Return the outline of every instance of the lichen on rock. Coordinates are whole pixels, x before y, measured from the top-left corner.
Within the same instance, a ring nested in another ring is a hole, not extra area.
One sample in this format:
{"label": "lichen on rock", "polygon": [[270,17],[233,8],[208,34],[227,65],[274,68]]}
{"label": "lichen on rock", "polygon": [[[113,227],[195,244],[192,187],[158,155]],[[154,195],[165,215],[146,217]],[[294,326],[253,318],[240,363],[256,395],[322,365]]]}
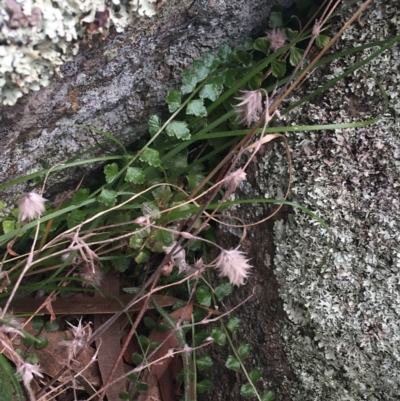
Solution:
{"label": "lichen on rock", "polygon": [[[324,228],[302,211],[294,210],[286,220],[275,222],[275,240],[276,246],[275,271],[288,319],[282,334],[286,355],[298,378],[298,382],[291,382],[288,388],[294,401],[303,400],[382,400],[397,399],[400,392],[400,281],[399,261],[400,241],[400,147],[398,82],[400,61],[398,46],[394,46],[369,64],[366,69],[376,75],[387,91],[390,99],[389,108],[377,124],[364,128],[323,132],[305,132],[289,135],[294,167],[291,200],[309,208],[327,222],[332,232],[332,240]],[[359,71],[345,81],[341,82],[314,102],[306,104],[287,117],[286,123],[304,125],[334,122],[361,121],[374,117],[383,110],[382,96],[375,81],[363,71]],[[398,11],[394,0],[384,4],[374,3],[337,45],[338,49],[353,47],[370,41],[392,37],[399,27]],[[275,151],[259,162],[257,181],[264,197],[273,197],[283,193],[286,186],[287,169],[282,148],[276,144]],[[373,52],[370,48],[362,54],[336,61],[322,75],[314,75],[309,84],[309,89],[315,89],[328,77],[332,77]]]}
{"label": "lichen on rock", "polygon": [[117,32],[121,32],[132,20],[134,15],[152,17],[155,13],[155,0],[62,0],[58,1],[44,0],[0,0],[0,103],[6,105],[14,105],[19,98],[30,91],[36,91],[47,85],[63,63],[77,54],[80,40],[98,32],[106,32],[109,27],[114,26]]}

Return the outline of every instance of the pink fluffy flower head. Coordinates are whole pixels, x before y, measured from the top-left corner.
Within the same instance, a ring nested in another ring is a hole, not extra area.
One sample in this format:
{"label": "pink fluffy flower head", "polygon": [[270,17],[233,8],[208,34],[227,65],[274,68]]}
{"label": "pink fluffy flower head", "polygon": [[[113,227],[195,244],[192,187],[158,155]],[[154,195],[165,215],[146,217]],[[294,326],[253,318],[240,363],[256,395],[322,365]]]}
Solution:
{"label": "pink fluffy flower head", "polygon": [[90,324],[82,325],[82,319],[80,319],[77,326],[72,325],[71,323],[67,322],[70,327],[70,331],[72,335],[72,340],[62,340],[59,344],[68,348],[68,358],[70,361],[77,356],[80,349],[87,345],[87,339],[92,335],[92,330]]}
{"label": "pink fluffy flower head", "polygon": [[240,91],[244,94],[237,99],[241,101],[240,103],[236,105],[236,110],[238,114],[241,118],[241,122],[249,126],[254,122],[257,122],[260,118],[261,114],[263,110],[262,99],[262,94],[260,90],[256,90],[252,91]]}
{"label": "pink fluffy flower head", "polygon": [[[19,330],[22,328],[23,324],[22,320],[16,318],[12,315],[8,315],[10,316],[6,316],[3,318],[4,322],[0,325],[0,333],[13,334],[18,334],[23,337],[24,337],[23,333]],[[0,311],[1,313],[1,309],[0,307]]]}
{"label": "pink fluffy flower head", "polygon": [[233,191],[237,188],[240,183],[246,180],[246,172],[242,169],[241,168],[237,170],[232,172],[226,177],[224,185],[229,188]]}
{"label": "pink fluffy flower head", "polygon": [[43,377],[39,370],[39,366],[36,364],[32,364],[25,362],[18,368],[17,372],[21,375],[24,385],[29,389],[29,385],[32,380],[34,375],[39,377]]}
{"label": "pink fluffy flower head", "polygon": [[40,195],[36,193],[31,192],[25,194],[19,199],[18,204],[19,210],[19,214],[18,218],[20,222],[33,220],[39,217],[44,213],[45,209],[45,204],[46,200]]}
{"label": "pink fluffy flower head", "polygon": [[238,286],[243,285],[245,280],[249,274],[249,270],[253,267],[248,263],[249,259],[246,258],[244,253],[236,248],[237,249],[226,250],[222,250],[215,263],[215,268],[220,271],[220,276],[227,277],[231,284]]}
{"label": "pink fluffy flower head", "polygon": [[79,270],[79,277],[87,281],[83,283],[82,282],[82,286],[87,286],[88,288],[91,284],[98,287],[100,286],[102,282],[104,277],[102,272],[99,266],[94,265],[90,266],[88,265],[84,265],[86,266],[81,266]]}
{"label": "pink fluffy flower head", "polygon": [[278,50],[284,46],[287,38],[283,30],[276,28],[271,29],[273,30],[267,31],[266,30],[267,35],[267,39],[270,43],[270,49],[274,51]]}
{"label": "pink fluffy flower head", "polygon": [[[189,269],[189,267],[190,267],[186,261],[186,254],[185,249],[183,249],[180,245],[176,247],[175,248],[176,242],[176,240],[172,245],[168,247],[164,246],[163,249],[165,253],[166,254],[170,254],[171,258],[171,262],[176,266],[178,267],[180,273],[181,273]],[[173,249],[175,249],[172,254],[171,253]]]}

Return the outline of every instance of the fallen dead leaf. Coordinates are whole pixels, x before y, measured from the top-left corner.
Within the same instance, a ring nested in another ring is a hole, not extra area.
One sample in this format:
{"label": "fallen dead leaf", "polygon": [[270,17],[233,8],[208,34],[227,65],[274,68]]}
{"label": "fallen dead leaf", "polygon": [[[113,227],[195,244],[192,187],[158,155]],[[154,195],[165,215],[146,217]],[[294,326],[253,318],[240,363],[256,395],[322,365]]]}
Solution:
{"label": "fallen dead leaf", "polygon": [[[179,349],[179,343],[177,338],[172,329],[165,332],[161,332],[155,329],[150,333],[149,340],[163,345],[148,359],[149,363],[159,359],[166,355],[170,349]],[[140,394],[138,401],[147,401],[148,391],[155,387],[160,379],[169,367],[175,357],[167,358],[157,363],[151,365],[149,369],[145,371],[141,381],[147,384],[149,390]],[[184,321],[190,321],[193,310],[193,304],[191,303],[184,307],[171,312],[170,317],[176,320],[181,319]],[[165,323],[164,318],[163,321]]]}
{"label": "fallen dead leaf", "polygon": [[[34,349],[34,352],[39,356],[40,371],[53,378],[62,368],[64,368],[68,360],[68,348],[60,345],[60,342],[66,340],[72,340],[74,335],[68,330],[64,331],[44,332],[41,334],[46,336],[48,340],[48,346],[42,349]],[[93,387],[98,389],[101,384],[100,374],[97,363],[90,363],[95,353],[94,349],[87,346],[71,365],[73,373],[79,371],[84,367],[88,365],[90,366],[81,374],[87,382]],[[71,376],[67,370],[58,380],[62,383],[68,382]],[[29,322],[24,328],[24,330],[35,336],[36,332]],[[20,348],[24,352],[29,349],[17,338],[16,348]]]}
{"label": "fallen dead leaf", "polygon": [[[98,340],[96,340],[96,345],[99,350],[98,358],[98,362],[103,385],[105,384],[110,374],[114,364],[121,350],[119,323],[118,320],[107,328]],[[119,280],[119,276],[110,271],[106,276],[102,283],[101,288],[102,291],[108,294],[118,296],[120,285]],[[107,400],[118,400],[121,392],[126,391],[124,379],[117,382],[106,388]],[[94,316],[94,330],[98,329],[103,324],[110,318],[107,314],[98,314]],[[122,359],[120,361],[111,380],[123,376],[124,372]],[[95,298],[100,299],[102,295],[96,294]]]}
{"label": "fallen dead leaf", "polygon": [[[52,306],[54,314],[59,315],[77,315],[100,314],[113,314],[118,312],[131,301],[134,295],[129,294],[113,297],[89,297],[75,296],[63,298],[59,297],[52,301]],[[47,298],[43,297],[41,298],[36,298],[22,299],[12,302],[11,307],[14,314],[24,314],[33,313],[41,307],[42,307]],[[159,304],[164,307],[173,305],[178,300],[174,297],[159,295],[152,295]],[[144,301],[140,301],[129,309],[130,312],[139,312],[143,305]],[[49,314],[44,309],[35,315]],[[148,308],[153,308],[150,304]]]}

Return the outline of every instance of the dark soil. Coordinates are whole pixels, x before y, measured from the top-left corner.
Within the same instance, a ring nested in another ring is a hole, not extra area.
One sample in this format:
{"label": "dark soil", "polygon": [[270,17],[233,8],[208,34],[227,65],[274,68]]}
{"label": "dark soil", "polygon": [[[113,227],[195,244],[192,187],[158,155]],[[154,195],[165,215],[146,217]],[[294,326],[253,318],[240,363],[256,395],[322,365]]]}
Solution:
{"label": "dark soil", "polygon": [[[248,255],[254,268],[246,285],[234,291],[231,296],[227,298],[226,307],[230,309],[245,299],[254,292],[253,297],[245,304],[233,312],[240,319],[241,323],[237,332],[234,337],[234,342],[237,347],[243,342],[249,343],[253,351],[245,361],[245,365],[248,372],[257,367],[262,371],[262,379],[256,385],[262,395],[267,389],[275,392],[275,401],[291,401],[283,381],[286,377],[289,382],[296,379],[286,361],[280,338],[280,333],[285,317],[282,301],[279,296],[277,283],[273,271],[272,263],[275,250],[272,234],[272,222],[268,221],[248,230],[246,239],[241,247]],[[213,358],[214,362],[210,379],[214,384],[214,389],[200,396],[199,401],[233,401],[245,399],[240,394],[241,385],[248,383],[242,371],[237,373],[227,369],[225,365],[228,355],[233,353],[228,346],[223,347],[216,344],[206,351]],[[237,247],[238,238],[221,230],[218,235],[220,245],[228,249]]]}

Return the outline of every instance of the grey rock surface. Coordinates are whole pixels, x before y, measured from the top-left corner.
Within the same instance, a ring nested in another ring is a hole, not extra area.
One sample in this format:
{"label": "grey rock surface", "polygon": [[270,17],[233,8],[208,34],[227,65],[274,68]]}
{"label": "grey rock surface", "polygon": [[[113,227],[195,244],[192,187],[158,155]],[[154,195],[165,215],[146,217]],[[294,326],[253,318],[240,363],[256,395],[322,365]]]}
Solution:
{"label": "grey rock surface", "polygon": [[[122,33],[112,34],[104,38],[94,37],[93,41],[81,45],[81,50],[73,61],[65,63],[60,69],[64,77],[55,79],[48,87],[24,96],[13,106],[1,106],[0,111],[0,185],[30,173],[37,172],[68,160],[104,141],[103,135],[70,124],[82,124],[109,132],[127,143],[131,143],[146,131],[149,116],[166,110],[164,103],[166,91],[171,88],[178,87],[182,70],[206,51],[215,52],[221,43],[227,42],[231,45],[238,45],[244,38],[259,34],[266,29],[268,13],[273,2],[262,0],[168,0],[158,11],[157,15],[152,19],[141,18]],[[77,168],[65,170],[50,177],[45,194],[57,193],[64,189],[67,182],[78,179],[91,168],[86,165],[83,171]],[[14,201],[17,195],[32,188],[33,183],[23,183],[0,191],[0,198],[5,201]],[[86,158],[109,154],[110,144],[106,148],[98,147],[84,156]]]}
{"label": "grey rock surface", "polygon": [[[385,112],[377,124],[363,128],[329,131],[301,132],[288,135],[292,153],[294,174],[290,199],[308,208],[324,220],[332,230],[332,241],[326,230],[303,211],[296,209],[286,219],[275,223],[274,240],[276,246],[275,273],[288,318],[282,331],[283,344],[288,361],[297,377],[297,381],[286,381],[293,401],[307,400],[324,401],[398,400],[400,392],[400,212],[400,106],[398,90],[400,59],[400,48],[398,43],[367,65],[364,70],[375,75],[388,93],[390,107],[384,112],[384,101],[376,81],[364,71],[358,71],[308,103],[292,112],[285,121],[286,125],[303,125],[336,123],[368,120]],[[389,38],[399,34],[399,14],[396,1],[373,3],[337,44],[336,50],[342,50],[373,41]],[[282,198],[287,186],[287,166],[285,152],[282,145],[275,145],[274,151],[258,162],[256,179],[259,195],[268,198],[275,197]],[[306,91],[315,89],[372,53],[374,48],[336,62],[311,76]],[[299,99],[298,93],[288,101],[287,106]]]}

